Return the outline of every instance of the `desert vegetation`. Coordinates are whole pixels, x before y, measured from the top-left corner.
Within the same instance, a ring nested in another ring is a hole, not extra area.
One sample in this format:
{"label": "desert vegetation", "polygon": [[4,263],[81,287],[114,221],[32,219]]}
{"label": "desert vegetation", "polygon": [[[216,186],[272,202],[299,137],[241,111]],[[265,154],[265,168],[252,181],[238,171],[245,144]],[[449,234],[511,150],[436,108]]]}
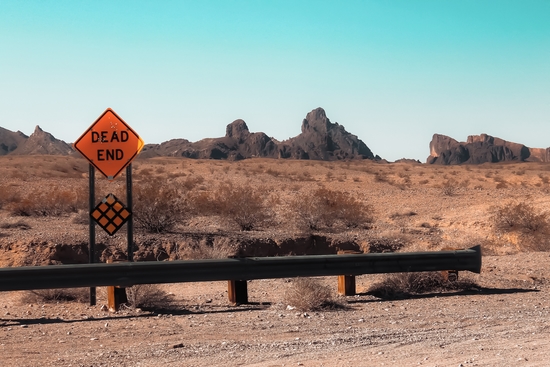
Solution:
{"label": "desert vegetation", "polygon": [[[327,162],[267,159],[251,159],[239,161],[198,160],[165,157],[136,160],[133,164],[133,207],[137,254],[151,260],[234,256],[240,254],[266,254],[335,253],[340,247],[369,252],[435,250],[447,247],[460,248],[481,244],[485,253],[502,254],[523,251],[547,251],[550,245],[545,239],[548,229],[548,204],[550,165],[541,163],[487,164],[472,166],[443,166],[412,163],[379,163],[368,160]],[[88,169],[82,159],[73,157],[40,156],[18,157],[1,157],[3,170],[0,182],[1,239],[5,243],[27,237],[30,244],[40,231],[42,241],[65,244],[70,236],[72,243],[86,242],[88,215]],[[96,202],[112,192],[122,201],[126,202],[125,175],[110,183],[96,172]],[[100,232],[99,241],[108,251],[97,256],[102,259],[124,251],[124,228],[112,238]],[[48,228],[62,225],[60,229],[49,232]],[[17,259],[7,263],[18,264]]]}

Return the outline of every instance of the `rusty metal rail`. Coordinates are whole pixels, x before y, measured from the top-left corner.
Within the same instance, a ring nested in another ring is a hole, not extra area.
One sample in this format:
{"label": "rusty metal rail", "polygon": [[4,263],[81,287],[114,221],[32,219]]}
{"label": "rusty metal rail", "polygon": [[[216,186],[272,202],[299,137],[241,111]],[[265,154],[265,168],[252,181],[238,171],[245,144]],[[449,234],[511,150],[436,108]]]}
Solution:
{"label": "rusty metal rail", "polygon": [[215,281],[236,279],[241,280],[340,275],[357,275],[366,274],[449,270],[479,272],[481,268],[481,249],[479,245],[468,249],[451,251],[338,255],[237,258],[233,259],[145,262],[134,262],[107,264],[102,263],[75,265],[60,265],[28,267],[0,268],[0,291],[106,286],[129,286],[139,284]]}

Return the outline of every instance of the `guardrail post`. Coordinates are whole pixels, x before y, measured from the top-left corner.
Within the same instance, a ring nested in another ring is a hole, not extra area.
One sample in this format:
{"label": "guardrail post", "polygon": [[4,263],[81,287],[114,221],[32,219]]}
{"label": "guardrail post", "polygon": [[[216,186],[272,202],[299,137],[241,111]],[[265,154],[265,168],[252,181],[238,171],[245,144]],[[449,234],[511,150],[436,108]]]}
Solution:
{"label": "guardrail post", "polygon": [[118,286],[107,286],[108,308],[110,312],[117,312],[119,309],[121,304],[127,303],[128,301],[126,292],[126,288]]}
{"label": "guardrail post", "polygon": [[[338,294],[345,296],[352,296],[356,295],[356,281],[354,275],[338,275]],[[342,250],[337,253],[338,255],[349,254],[359,254],[362,253],[357,251],[351,250]]]}
{"label": "guardrail post", "polygon": [[229,302],[236,304],[248,304],[247,280],[228,280],[228,294]]}
{"label": "guardrail post", "polygon": [[[128,303],[127,293],[125,287],[117,286],[107,286],[107,304],[109,312],[116,312],[120,309],[120,305],[124,303]],[[110,258],[105,262],[110,263],[114,263]]]}

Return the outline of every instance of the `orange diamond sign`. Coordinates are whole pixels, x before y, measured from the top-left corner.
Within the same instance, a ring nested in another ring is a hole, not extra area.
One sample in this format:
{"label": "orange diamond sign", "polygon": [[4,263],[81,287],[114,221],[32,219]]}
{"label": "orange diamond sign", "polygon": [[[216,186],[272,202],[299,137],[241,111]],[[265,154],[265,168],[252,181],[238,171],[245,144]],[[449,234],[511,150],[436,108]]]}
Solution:
{"label": "orange diamond sign", "polygon": [[130,211],[113,194],[109,194],[100,202],[90,214],[93,219],[111,236],[115,234],[131,216]]}
{"label": "orange diamond sign", "polygon": [[76,141],[72,146],[78,151],[108,179],[113,180],[123,169],[127,167],[138,154],[144,146],[144,142],[134,130],[111,109],[109,107]]}

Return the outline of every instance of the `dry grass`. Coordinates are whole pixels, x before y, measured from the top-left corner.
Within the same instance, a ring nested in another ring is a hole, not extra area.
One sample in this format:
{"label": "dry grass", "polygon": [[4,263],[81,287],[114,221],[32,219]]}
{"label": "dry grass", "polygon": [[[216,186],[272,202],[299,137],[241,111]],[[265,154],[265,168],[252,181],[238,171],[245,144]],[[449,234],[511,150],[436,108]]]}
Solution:
{"label": "dry grass", "polygon": [[27,291],[23,294],[22,302],[26,304],[33,303],[37,304],[46,303],[73,302],[77,302],[84,303],[89,301],[89,288],[61,288],[57,289],[47,289]]}
{"label": "dry grass", "polygon": [[268,225],[270,220],[274,215],[266,203],[267,196],[263,193],[267,190],[258,189],[249,184],[237,186],[229,184],[225,184],[218,189],[216,199],[217,209],[217,213],[227,220],[236,224],[243,231],[250,231],[259,227]]}
{"label": "dry grass", "polygon": [[314,278],[295,278],[291,283],[285,294],[284,301],[288,306],[294,307],[298,310],[303,312],[310,311],[317,311],[342,308],[346,307],[344,303],[333,298],[331,289],[324,285]]}
{"label": "dry grass", "polygon": [[222,239],[209,242],[204,239],[195,243],[180,245],[178,251],[178,258],[191,260],[208,259],[222,259],[235,256],[236,250],[230,243],[229,239]]}
{"label": "dry grass", "polygon": [[[175,235],[179,233],[254,230],[254,235],[277,236],[293,236],[314,231],[331,237],[347,236],[366,249],[371,238],[372,251],[395,251],[402,245],[412,243],[425,250],[443,246],[461,236],[474,234],[493,245],[497,254],[499,246],[510,247],[516,246],[519,251],[545,250],[544,229],[530,230],[528,225],[496,226],[490,206],[509,198],[528,203],[538,215],[549,205],[549,164],[531,163],[449,167],[401,163],[386,164],[367,161],[333,162],[264,159],[250,159],[238,162],[176,158],[156,158],[152,159],[137,159],[134,164],[134,215],[137,231]],[[88,223],[86,161],[56,157],[15,157],[0,157],[4,173],[0,178],[0,223],[11,223],[10,214],[31,215],[25,222],[33,228],[20,234],[32,233],[51,221],[62,222],[67,214],[71,214],[75,230],[86,231],[77,223]],[[100,175],[96,176],[97,201],[111,192],[124,201],[124,175],[110,183]],[[200,252],[208,252],[209,248],[205,247],[189,257],[211,257]],[[18,228],[3,231],[4,238],[14,235]],[[450,188],[448,193],[442,192],[444,184]]]}
{"label": "dry grass", "polygon": [[506,204],[493,209],[492,218],[497,233],[501,232],[508,233],[516,233],[520,236],[522,241],[521,246],[529,250],[542,251],[546,251],[550,250],[550,240],[548,239],[550,234],[550,212],[537,210],[533,205],[525,202],[510,202]]}
{"label": "dry grass", "polygon": [[8,208],[12,215],[17,216],[59,216],[77,212],[79,208],[83,207],[86,199],[80,190],[70,190],[55,186],[53,187],[48,187],[46,191],[42,190],[36,190],[23,197],[18,200],[14,200],[9,204]]}
{"label": "dry grass", "polygon": [[134,187],[133,192],[133,199],[135,203],[133,207],[135,221],[137,226],[143,228],[146,232],[153,233],[160,233],[172,230],[176,224],[180,223],[184,218],[186,206],[185,194],[180,191],[179,186],[172,182],[165,180],[156,180],[154,181],[142,182]]}
{"label": "dry grass", "polygon": [[399,273],[386,275],[384,279],[380,282],[375,284],[369,289],[369,293],[377,297],[384,299],[397,299],[408,298],[415,295],[438,292],[468,290],[478,288],[477,284],[470,279],[466,278],[455,281],[447,281],[441,272],[418,272],[416,273]]}
{"label": "dry grass", "polygon": [[142,284],[138,285],[135,285],[126,289],[126,293],[128,301],[128,305],[132,308],[153,309],[169,309],[173,302],[173,297],[161,288],[163,286],[156,284]]}
{"label": "dry grass", "polygon": [[337,227],[346,228],[355,228],[369,224],[374,221],[372,206],[345,192],[321,188],[313,192],[304,194],[295,199],[292,205],[294,216],[301,229],[308,230],[318,230],[323,227],[333,228]]}

